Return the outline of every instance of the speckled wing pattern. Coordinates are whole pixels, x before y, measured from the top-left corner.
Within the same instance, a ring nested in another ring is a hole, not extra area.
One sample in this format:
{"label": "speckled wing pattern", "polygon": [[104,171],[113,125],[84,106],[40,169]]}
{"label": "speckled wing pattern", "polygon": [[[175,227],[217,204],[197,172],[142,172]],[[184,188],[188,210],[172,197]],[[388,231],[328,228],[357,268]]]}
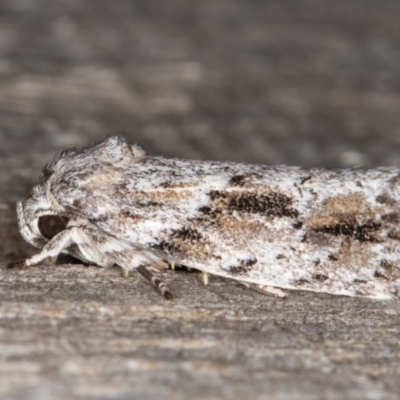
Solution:
{"label": "speckled wing pattern", "polygon": [[[131,245],[135,250],[153,254],[157,257],[213,274],[246,282],[285,288],[376,298],[399,297],[400,281],[400,171],[396,168],[381,168],[369,170],[343,170],[307,169],[283,166],[263,166],[217,162],[174,159],[147,156],[140,148],[129,144],[121,137],[111,137],[100,143],[83,149],[63,152],[44,169],[40,185],[46,186],[60,208],[78,216],[88,225],[98,227],[106,236]],[[25,205],[25,219],[29,219],[30,215]]]}

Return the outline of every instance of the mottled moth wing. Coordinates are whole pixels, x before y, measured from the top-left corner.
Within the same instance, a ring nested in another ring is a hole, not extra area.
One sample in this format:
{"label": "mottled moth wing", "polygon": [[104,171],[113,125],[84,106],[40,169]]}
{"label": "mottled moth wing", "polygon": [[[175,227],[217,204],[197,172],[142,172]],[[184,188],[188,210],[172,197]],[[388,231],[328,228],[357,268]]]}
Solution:
{"label": "mottled moth wing", "polygon": [[[398,226],[400,219],[400,174],[397,168],[384,168],[366,171],[360,170],[307,170],[295,167],[252,165],[172,159],[146,156],[142,150],[125,142],[123,138],[114,137],[79,151],[73,150],[62,153],[45,168],[38,191],[47,194],[52,209],[59,208],[75,216],[74,223],[82,229],[93,230],[91,243],[98,248],[96,258],[101,259],[99,253],[109,254],[105,259],[118,259],[115,253],[132,252],[132,259],[139,253],[147,260],[166,260],[218,275],[246,282],[283,288],[380,298],[398,297],[400,285],[400,233]],[[37,194],[24,205],[23,218],[27,222],[33,218],[33,201],[41,196]],[[88,253],[85,242],[77,245]],[[136,268],[140,260],[131,264]]]}

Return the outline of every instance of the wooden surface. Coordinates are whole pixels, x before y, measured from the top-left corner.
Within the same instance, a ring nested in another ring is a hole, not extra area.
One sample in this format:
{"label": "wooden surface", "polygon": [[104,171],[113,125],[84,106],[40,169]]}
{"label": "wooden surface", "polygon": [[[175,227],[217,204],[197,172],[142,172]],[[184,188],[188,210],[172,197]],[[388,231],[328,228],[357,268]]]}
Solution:
{"label": "wooden surface", "polygon": [[[0,0],[0,259],[9,262],[34,254],[35,250],[21,240],[16,223],[15,202],[26,197],[45,163],[61,148],[84,145],[110,134],[122,134],[154,155],[310,166],[400,165],[400,24],[400,2],[392,0],[343,0],[221,1],[129,1]],[[174,302],[164,302],[137,273],[125,280],[118,270],[69,265],[36,267],[25,271],[0,271],[0,398],[9,399],[268,399],[397,399],[400,392],[400,302],[376,301],[292,291],[288,300],[279,300],[253,292],[231,281],[212,277],[205,288],[198,273],[166,271],[163,276],[175,294]]]}

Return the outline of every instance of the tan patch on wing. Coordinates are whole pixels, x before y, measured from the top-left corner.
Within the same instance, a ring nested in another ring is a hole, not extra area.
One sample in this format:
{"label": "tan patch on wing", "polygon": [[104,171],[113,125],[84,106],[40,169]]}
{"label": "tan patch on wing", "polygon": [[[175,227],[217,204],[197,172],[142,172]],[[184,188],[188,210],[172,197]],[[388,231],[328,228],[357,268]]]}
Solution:
{"label": "tan patch on wing", "polygon": [[334,255],[337,257],[337,262],[343,265],[354,266],[356,265],[366,267],[371,263],[371,259],[375,259],[375,256],[368,246],[364,246],[362,242],[353,241],[348,238],[344,238],[339,252]]}
{"label": "tan patch on wing", "polygon": [[318,239],[319,234],[326,234],[338,236],[345,236],[352,237],[360,242],[367,241],[376,241],[382,229],[382,222],[379,217],[381,209],[377,208],[372,208],[370,203],[362,196],[358,194],[330,198],[324,202],[320,210],[317,210],[311,218],[306,223],[307,230],[311,233],[310,238]]}
{"label": "tan patch on wing", "polygon": [[105,171],[96,171],[96,173],[91,174],[87,174],[84,180],[82,181],[81,186],[85,186],[88,189],[94,189],[98,190],[102,188],[106,188],[107,190],[116,182],[120,182],[123,176],[123,172],[117,168],[109,168]]}
{"label": "tan patch on wing", "polygon": [[236,218],[230,215],[221,215],[216,220],[217,225],[218,223],[219,232],[221,232],[228,237],[240,237],[244,236],[250,239],[252,236],[263,237],[265,241],[273,236],[270,229],[268,229],[268,222],[272,223],[273,219],[272,217],[263,217],[257,216],[256,218],[252,217],[244,218]]}
{"label": "tan patch on wing", "polygon": [[390,223],[381,216],[383,209],[379,206],[375,207],[364,197],[358,194],[332,198],[324,202],[321,208],[306,223],[309,242],[315,245],[332,247],[337,249],[329,256],[334,264],[345,266],[354,271],[367,268],[375,269],[376,273],[374,277],[378,279],[385,279],[395,276],[399,273],[397,264],[386,261],[383,254],[380,266],[377,260],[377,255],[372,244],[387,241]]}
{"label": "tan patch on wing", "polygon": [[139,192],[135,193],[136,198],[137,196],[141,200],[148,200],[155,201],[160,203],[165,202],[174,202],[178,200],[189,199],[193,198],[194,196],[193,192],[189,189],[185,190],[179,189],[177,190],[169,188],[165,188],[165,189],[153,191],[145,192]]}
{"label": "tan patch on wing", "polygon": [[[327,199],[319,210],[306,222],[307,228],[315,230],[323,226],[329,226],[345,222],[362,214],[366,213],[368,204],[365,200],[364,197],[358,194],[354,194],[346,196],[340,196]],[[370,211],[368,214],[373,215]]]}
{"label": "tan patch on wing", "polygon": [[367,205],[368,204],[365,199],[365,197],[360,194],[352,194],[350,195],[333,197],[326,200],[323,206],[332,213],[346,213],[359,212],[363,205]]}

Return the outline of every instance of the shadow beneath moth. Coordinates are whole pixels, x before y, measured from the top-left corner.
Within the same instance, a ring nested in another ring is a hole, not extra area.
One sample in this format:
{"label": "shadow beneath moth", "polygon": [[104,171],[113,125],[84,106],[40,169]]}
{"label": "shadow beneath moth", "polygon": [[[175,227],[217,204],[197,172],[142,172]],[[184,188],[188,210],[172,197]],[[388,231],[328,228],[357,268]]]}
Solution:
{"label": "shadow beneath moth", "polygon": [[26,201],[17,205],[19,228],[24,239],[42,251],[27,260],[7,265],[11,268],[28,267],[56,257],[61,253],[67,253],[83,261],[105,267],[117,264],[126,273],[135,269],[149,281],[165,299],[173,298],[170,289],[152,273],[168,265],[181,264],[210,274],[231,278],[245,285],[285,298],[284,288],[383,299],[400,297],[400,170],[396,168],[325,170],[283,166],[264,166],[219,162],[170,159],[147,156],[143,150],[118,135],[81,149],[71,149],[60,152],[43,170],[40,180]]}

